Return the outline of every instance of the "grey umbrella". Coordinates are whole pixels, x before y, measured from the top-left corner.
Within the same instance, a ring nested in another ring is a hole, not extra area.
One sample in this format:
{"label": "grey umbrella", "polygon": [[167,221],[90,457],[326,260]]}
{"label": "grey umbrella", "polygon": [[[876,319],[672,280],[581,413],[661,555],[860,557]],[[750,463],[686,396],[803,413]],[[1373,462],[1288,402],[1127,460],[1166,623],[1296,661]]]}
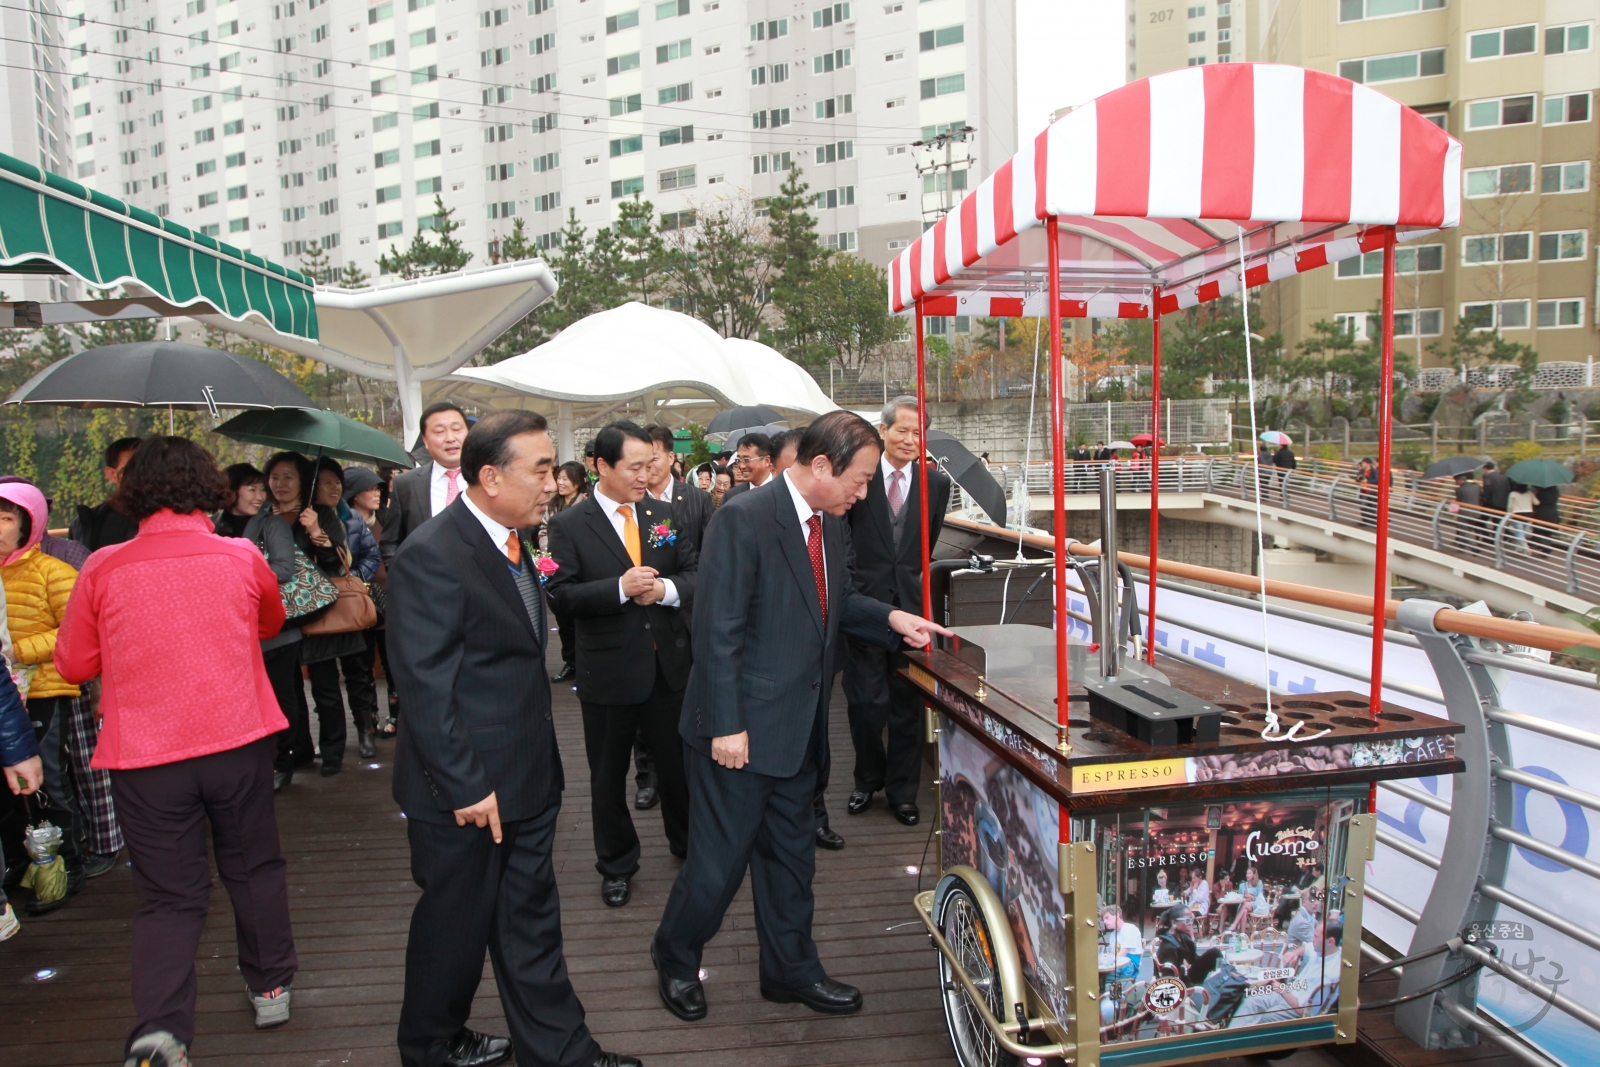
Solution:
{"label": "grey umbrella", "polygon": [[318,405],[287,377],[249,356],[176,342],[148,341],[99,347],[74,354],[41,370],[7,399],[4,404],[39,404],[87,408],[112,407],[224,408],[247,409],[314,408]]}
{"label": "grey umbrella", "polygon": [[1459,475],[1471,473],[1483,467],[1490,461],[1486,458],[1461,455],[1448,457],[1429,466],[1422,475],[1422,480],[1453,478]]}
{"label": "grey umbrella", "polygon": [[927,450],[945,471],[989,516],[997,525],[1006,526],[1006,501],[1004,491],[978,457],[947,432],[933,429],[927,433]]}
{"label": "grey umbrella", "polygon": [[785,416],[766,405],[754,405],[737,407],[720,412],[712,418],[705,428],[705,434],[724,434],[743,428],[758,428],[785,421]]}
{"label": "grey umbrella", "polygon": [[786,432],[788,428],[782,425],[774,424],[764,424],[739,427],[721,432],[708,432],[704,435],[710,440],[721,439],[726,448],[736,448],[740,440],[747,434],[758,433],[771,437],[778,433]]}

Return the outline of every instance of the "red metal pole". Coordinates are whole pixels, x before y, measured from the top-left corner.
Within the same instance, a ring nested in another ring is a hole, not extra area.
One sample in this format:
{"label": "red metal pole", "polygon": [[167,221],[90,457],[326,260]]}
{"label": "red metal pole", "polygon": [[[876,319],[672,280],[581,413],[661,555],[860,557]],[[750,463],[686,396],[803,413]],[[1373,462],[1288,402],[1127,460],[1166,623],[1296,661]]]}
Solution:
{"label": "red metal pole", "polygon": [[1154,665],[1156,640],[1155,636],[1159,538],[1160,449],[1162,440],[1161,405],[1161,325],[1160,318],[1161,286],[1153,286],[1150,312],[1152,323],[1152,432],[1151,455],[1151,497],[1149,519],[1149,551],[1150,563],[1147,599],[1147,663]]}
{"label": "red metal pole", "polygon": [[931,601],[929,526],[927,486],[926,440],[927,420],[925,393],[925,348],[923,303],[920,298],[915,301],[915,343],[917,359],[917,407],[919,423],[918,452],[918,478],[919,484],[922,587],[922,616],[933,621]]}
{"label": "red metal pole", "polygon": [[[1047,221],[1047,263],[1051,361],[1050,376],[1055,608],[1057,676],[1057,712],[1062,742],[1066,742],[1069,719],[1068,630],[1070,622],[1066,577],[1067,535],[1065,527],[1064,473],[1065,469],[1064,426],[1064,400],[1061,325],[1061,292],[1058,218],[1052,214]],[[1062,841],[1069,840],[1070,824],[1063,811],[1061,830]]]}
{"label": "red metal pole", "polygon": [[1388,597],[1387,548],[1389,525],[1394,357],[1394,330],[1396,230],[1390,225],[1384,235],[1384,264],[1382,290],[1381,370],[1376,418],[1379,428],[1377,504],[1374,569],[1374,604],[1369,707],[1374,719],[1381,709],[1386,604]]}

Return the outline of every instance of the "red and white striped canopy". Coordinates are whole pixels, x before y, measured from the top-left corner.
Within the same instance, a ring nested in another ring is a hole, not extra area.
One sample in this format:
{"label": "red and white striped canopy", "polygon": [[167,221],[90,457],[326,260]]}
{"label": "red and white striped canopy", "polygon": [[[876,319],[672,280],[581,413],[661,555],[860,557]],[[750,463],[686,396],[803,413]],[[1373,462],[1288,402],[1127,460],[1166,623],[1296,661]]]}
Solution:
{"label": "red and white striped canopy", "polygon": [[1163,314],[1238,291],[1241,236],[1251,287],[1381,247],[1383,226],[1395,225],[1402,240],[1460,222],[1461,144],[1421,115],[1376,91],[1329,74],[1284,65],[1235,63],[1194,67],[1161,74],[1116,89],[1062,117],[982,183],[890,265],[890,309],[903,314],[921,300],[926,315],[1043,315],[1047,304],[1045,219],[1057,215],[1061,234],[1057,267],[1063,279],[1063,316],[1148,317],[1153,287],[1161,286]]}

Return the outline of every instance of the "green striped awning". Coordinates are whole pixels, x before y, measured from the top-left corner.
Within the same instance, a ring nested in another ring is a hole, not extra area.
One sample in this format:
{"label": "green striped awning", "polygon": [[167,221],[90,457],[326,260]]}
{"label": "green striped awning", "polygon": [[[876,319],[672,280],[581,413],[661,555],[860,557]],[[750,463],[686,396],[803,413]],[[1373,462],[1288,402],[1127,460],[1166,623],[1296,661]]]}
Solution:
{"label": "green striped awning", "polygon": [[261,320],[279,332],[313,340],[319,336],[311,278],[42,169],[0,152],[0,272],[72,273],[98,288],[128,282],[140,284],[175,306],[207,305],[235,320]]}

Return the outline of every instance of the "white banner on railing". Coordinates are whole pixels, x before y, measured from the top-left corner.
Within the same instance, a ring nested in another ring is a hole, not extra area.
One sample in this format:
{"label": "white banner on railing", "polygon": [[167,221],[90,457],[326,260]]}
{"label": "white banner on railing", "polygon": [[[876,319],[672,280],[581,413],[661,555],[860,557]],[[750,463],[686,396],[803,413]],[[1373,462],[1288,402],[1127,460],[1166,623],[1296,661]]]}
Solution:
{"label": "white banner on railing", "polygon": [[[1158,591],[1157,647],[1170,648],[1258,682],[1270,672],[1260,651],[1200,632],[1187,623],[1260,644],[1264,628],[1260,611],[1163,588]],[[1292,692],[1369,691],[1367,683],[1354,676],[1296,661],[1297,655],[1366,672],[1372,654],[1369,638],[1313,623],[1271,616],[1268,634],[1271,683]],[[1600,1012],[1600,953],[1503,905],[1494,938],[1501,958],[1525,974]],[[1560,1063],[1575,1067],[1594,1065],[1597,1035],[1586,1026],[1497,975],[1485,970],[1479,981],[1479,1005]],[[1600,886],[1585,874],[1521,847],[1514,847],[1504,888],[1549,911],[1595,931]],[[1509,671],[1491,670],[1503,708],[1600,734],[1600,695],[1586,687]],[[1600,863],[1600,835],[1591,833],[1592,811],[1517,785],[1512,829]],[[1513,765],[1525,772],[1594,792],[1596,751],[1512,727],[1509,734]],[[1443,849],[1448,817],[1380,787],[1378,809],[1380,829],[1435,857]],[[1368,871],[1369,885],[1420,913],[1433,884],[1434,870],[1380,843]],[[1439,685],[1424,652],[1391,643],[1385,649],[1385,679],[1436,691]],[[1412,946],[1413,924],[1370,900],[1365,911],[1367,929],[1403,953],[1431,946]],[[1442,703],[1388,690],[1385,699],[1431,714],[1447,715]],[[1450,801],[1452,780],[1432,776],[1405,783]],[[1078,592],[1070,598],[1072,610],[1087,614],[1088,604]],[[1087,639],[1088,626],[1073,620],[1073,632]],[[1138,583],[1141,609],[1148,604],[1147,585]]]}

